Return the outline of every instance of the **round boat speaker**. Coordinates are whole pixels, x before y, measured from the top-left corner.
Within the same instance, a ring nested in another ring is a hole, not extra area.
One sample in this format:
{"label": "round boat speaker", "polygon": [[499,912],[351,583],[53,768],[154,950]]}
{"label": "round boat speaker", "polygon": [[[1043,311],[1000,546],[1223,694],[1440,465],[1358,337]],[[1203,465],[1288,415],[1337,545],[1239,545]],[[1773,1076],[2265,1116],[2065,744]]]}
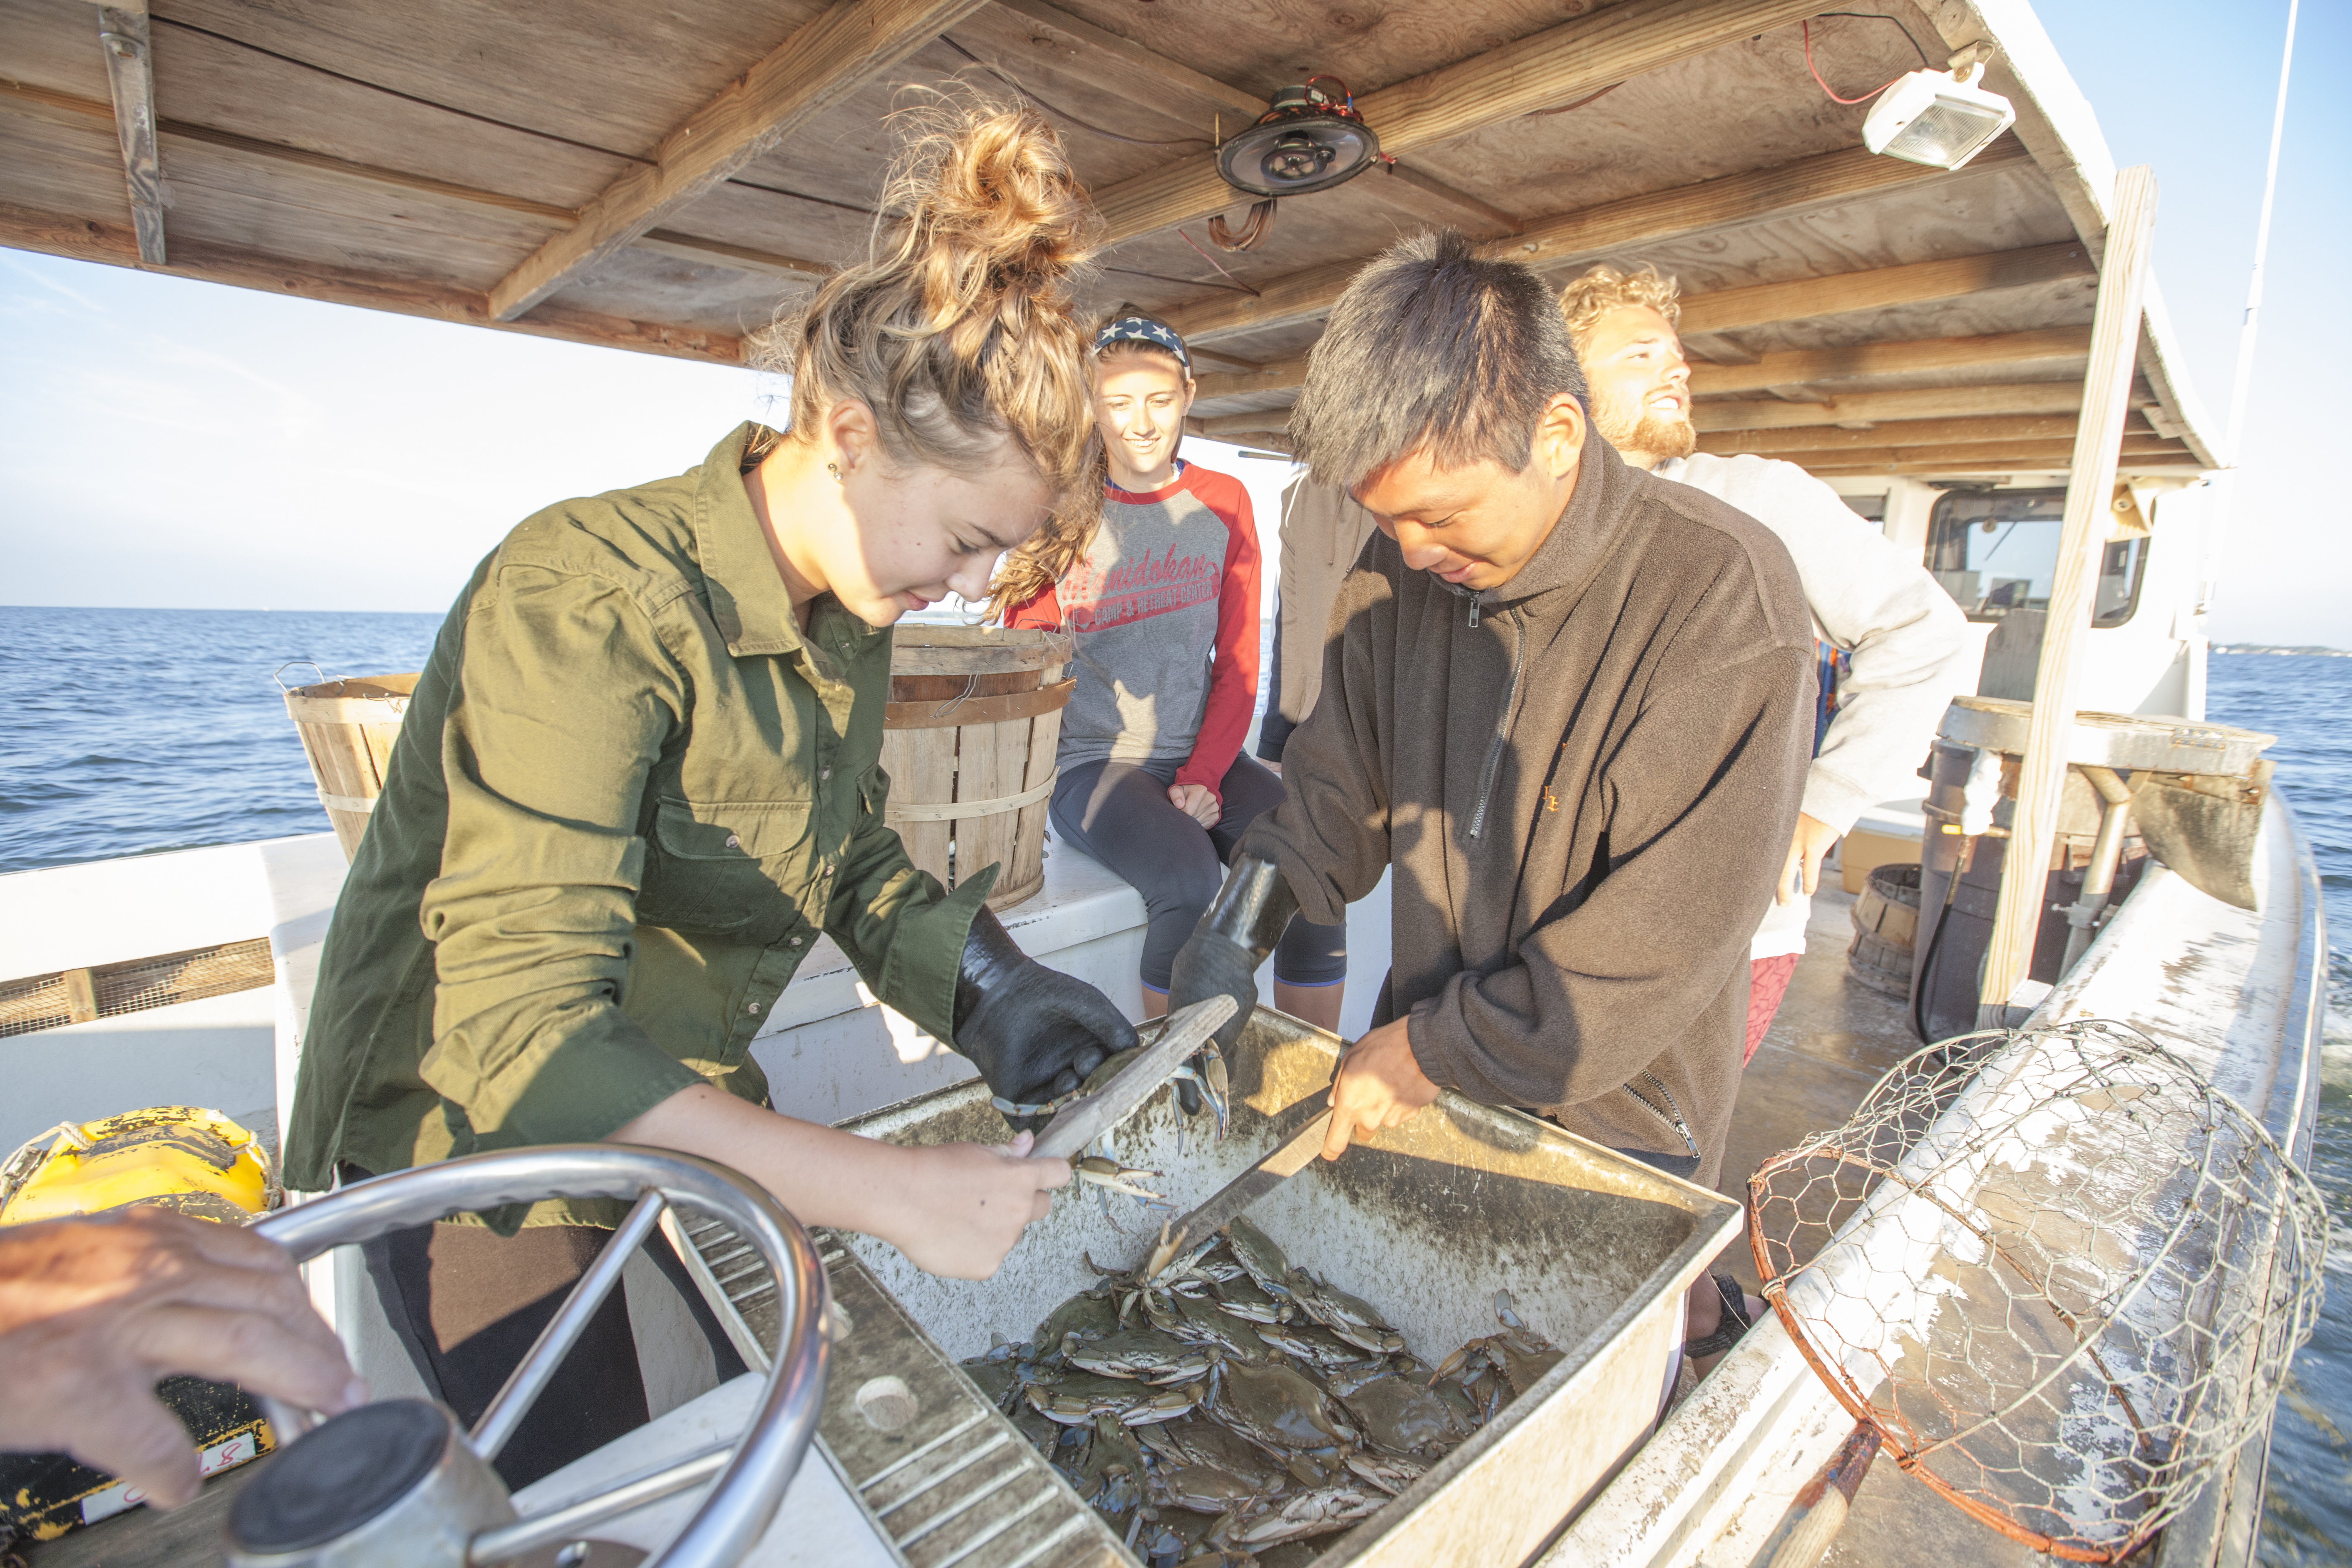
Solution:
{"label": "round boat speaker", "polygon": [[1236,188],[1258,196],[1274,197],[1307,194],[1337,186],[1361,172],[1380,154],[1378,137],[1353,107],[1351,98],[1328,96],[1311,82],[1277,92],[1267,113],[1252,126],[1224,142],[1216,153],[1220,174]]}

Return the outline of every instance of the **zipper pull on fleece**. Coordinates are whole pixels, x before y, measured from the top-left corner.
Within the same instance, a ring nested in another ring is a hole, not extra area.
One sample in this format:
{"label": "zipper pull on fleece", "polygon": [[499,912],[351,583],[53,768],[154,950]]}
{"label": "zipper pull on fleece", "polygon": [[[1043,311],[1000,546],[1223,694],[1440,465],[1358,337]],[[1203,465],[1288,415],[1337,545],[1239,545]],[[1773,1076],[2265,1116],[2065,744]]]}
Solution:
{"label": "zipper pull on fleece", "polygon": [[1474,629],[1480,625],[1482,605],[1480,593],[1473,592],[1469,596],[1469,606],[1467,621],[1468,627]]}

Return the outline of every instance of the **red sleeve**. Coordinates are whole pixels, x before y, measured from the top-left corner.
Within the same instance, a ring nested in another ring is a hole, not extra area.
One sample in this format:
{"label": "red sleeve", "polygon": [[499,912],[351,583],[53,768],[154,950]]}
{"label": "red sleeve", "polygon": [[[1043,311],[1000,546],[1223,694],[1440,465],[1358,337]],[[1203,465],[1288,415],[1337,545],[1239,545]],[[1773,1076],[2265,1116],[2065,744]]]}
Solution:
{"label": "red sleeve", "polygon": [[1028,600],[1008,608],[1003,624],[1009,628],[1060,629],[1064,623],[1064,616],[1059,605],[1056,586],[1049,584]]}
{"label": "red sleeve", "polygon": [[1228,534],[1206,710],[1191,755],[1174,777],[1176,784],[1201,784],[1222,801],[1220,786],[1245,739],[1255,701],[1259,673],[1261,558],[1248,493],[1238,479],[1198,468],[1193,492],[1226,523]]}

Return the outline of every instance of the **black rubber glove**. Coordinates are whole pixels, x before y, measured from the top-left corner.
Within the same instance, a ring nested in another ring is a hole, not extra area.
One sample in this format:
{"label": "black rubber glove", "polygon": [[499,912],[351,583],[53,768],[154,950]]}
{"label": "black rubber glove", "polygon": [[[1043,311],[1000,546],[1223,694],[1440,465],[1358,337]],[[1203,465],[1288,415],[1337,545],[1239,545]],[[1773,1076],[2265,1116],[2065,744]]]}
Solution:
{"label": "black rubber glove", "polygon": [[[1219,994],[1233,996],[1237,1010],[1213,1038],[1221,1050],[1231,1051],[1258,1003],[1255,973],[1271,952],[1297,908],[1297,900],[1274,863],[1250,856],[1236,856],[1224,884],[1174,962],[1168,1005],[1171,1012]],[[1180,1102],[1188,1115],[1199,1111],[1199,1088],[1187,1079],[1175,1083]]]}
{"label": "black rubber glove", "polygon": [[[1023,1104],[1038,1104],[1075,1089],[1109,1055],[1136,1047],[1135,1028],[1102,992],[1075,977],[1048,968],[1024,954],[992,911],[983,909],[973,921],[960,962],[954,1005],[954,1048],[975,1063],[998,1099]],[[1017,1131],[1034,1124],[1036,1118],[1013,1118]]]}

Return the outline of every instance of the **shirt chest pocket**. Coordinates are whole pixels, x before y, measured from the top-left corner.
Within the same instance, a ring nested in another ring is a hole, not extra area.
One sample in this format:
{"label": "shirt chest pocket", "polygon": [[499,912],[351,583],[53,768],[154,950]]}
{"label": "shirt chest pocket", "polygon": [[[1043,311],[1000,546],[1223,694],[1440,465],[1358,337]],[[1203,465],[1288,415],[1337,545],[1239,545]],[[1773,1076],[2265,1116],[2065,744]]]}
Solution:
{"label": "shirt chest pocket", "polygon": [[735,933],[772,927],[779,931],[794,917],[808,878],[813,807],[809,802],[697,802],[666,797],[657,799],[637,909],[639,921],[677,930]]}

